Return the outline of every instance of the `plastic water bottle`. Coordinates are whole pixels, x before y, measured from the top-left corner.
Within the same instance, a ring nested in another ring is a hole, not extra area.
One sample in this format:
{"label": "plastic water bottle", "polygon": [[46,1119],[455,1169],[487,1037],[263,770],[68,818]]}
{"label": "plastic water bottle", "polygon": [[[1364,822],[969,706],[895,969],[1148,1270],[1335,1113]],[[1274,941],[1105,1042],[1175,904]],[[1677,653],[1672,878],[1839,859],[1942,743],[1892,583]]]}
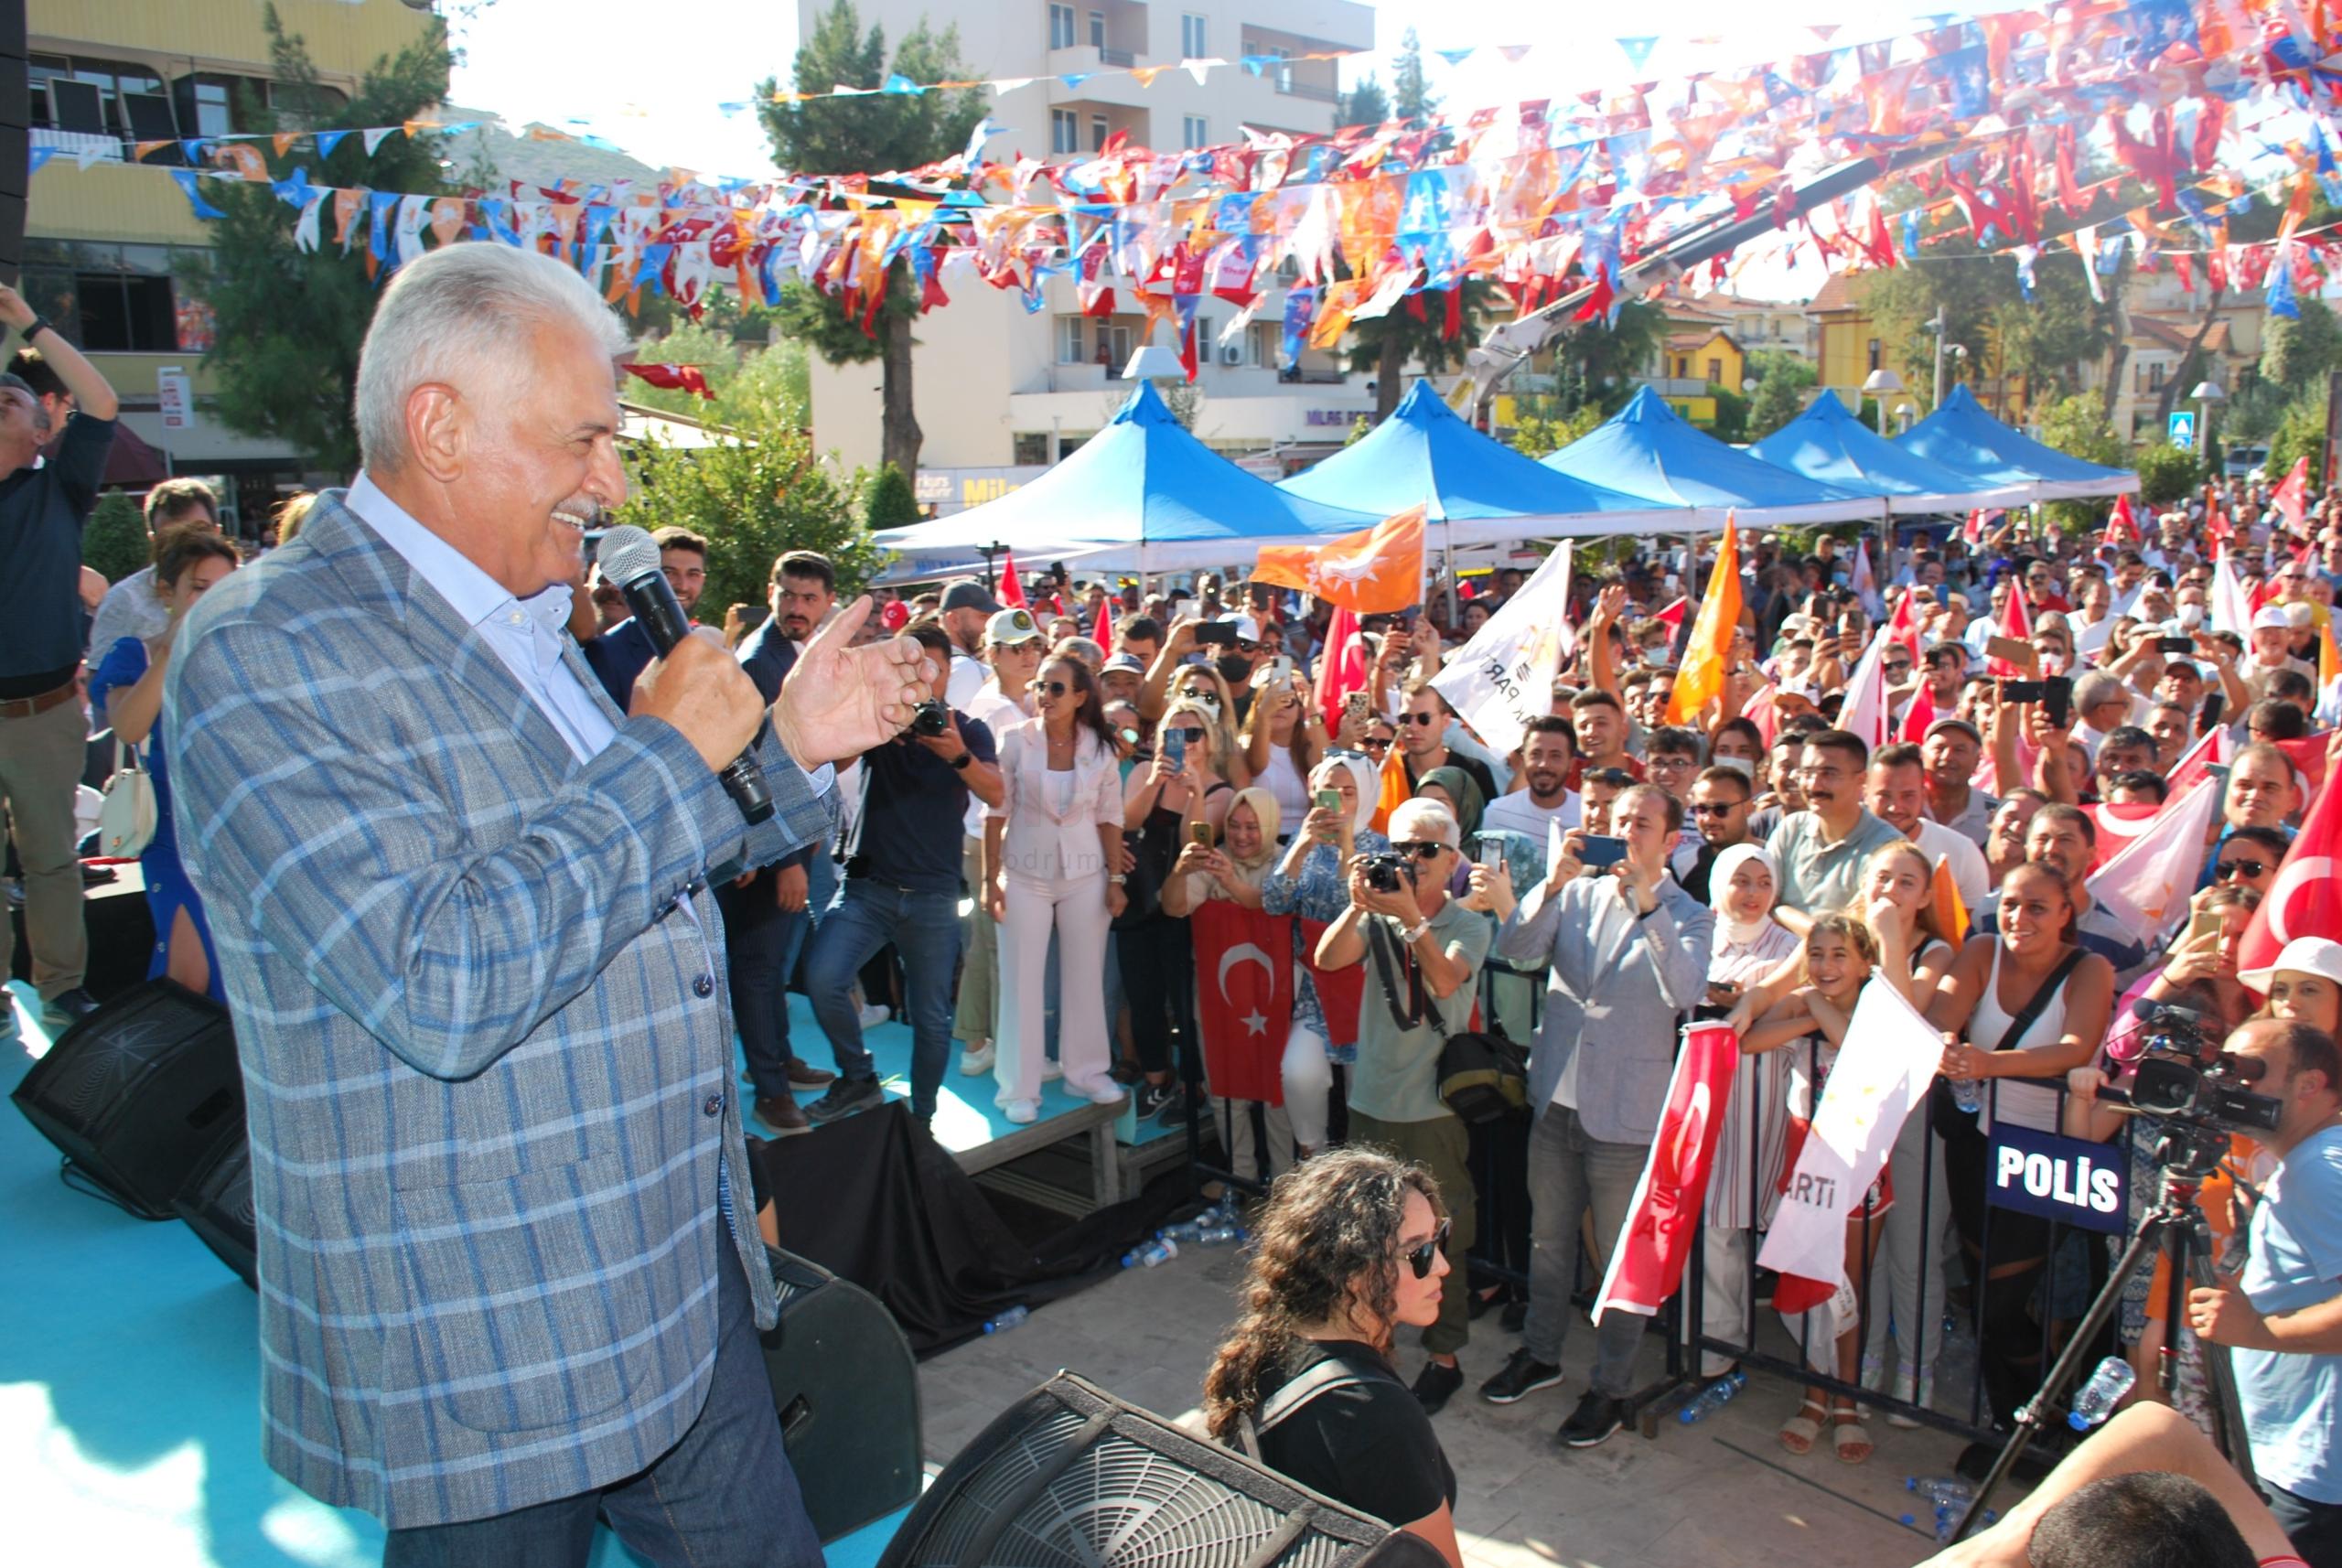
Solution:
{"label": "plastic water bottle", "polygon": [[2135,1371],[2124,1359],[2110,1356],[2101,1361],[2087,1383],[2075,1394],[2069,1407],[2068,1424],[2077,1431],[2087,1431],[2103,1423],[2135,1384]]}
{"label": "plastic water bottle", "polygon": [[[1935,1540],[1940,1544],[1949,1544],[1961,1521],[1965,1516],[1966,1505],[1952,1507],[1939,1504],[1932,1511],[1932,1530]],[[1988,1526],[1997,1520],[1996,1510],[1986,1509],[1980,1523]],[[1907,1527],[1918,1528],[1917,1516],[1911,1513],[1901,1515],[1901,1522]]]}
{"label": "plastic water bottle", "polygon": [[1724,1406],[1746,1388],[1746,1372],[1735,1370],[1714,1380],[1678,1412],[1678,1421],[1686,1425],[1696,1423]]}
{"label": "plastic water bottle", "polygon": [[1907,1490],[1923,1497],[1933,1506],[1964,1510],[1972,1501],[1975,1494],[1973,1485],[1963,1478],[1956,1477],[1938,1477],[1912,1476],[1907,1478]]}
{"label": "plastic water bottle", "polygon": [[1974,1079],[1951,1080],[1950,1089],[1951,1096],[1957,1108],[1964,1113],[1974,1114],[1981,1109],[1982,1102],[1982,1087]]}
{"label": "plastic water bottle", "polygon": [[987,1336],[1010,1330],[1026,1321],[1030,1315],[1028,1308],[1021,1304],[983,1324],[983,1332]]}
{"label": "plastic water bottle", "polygon": [[1179,1244],[1193,1244],[1210,1222],[1208,1215],[1176,1223],[1158,1229],[1155,1239]]}
{"label": "plastic water bottle", "polygon": [[1195,1237],[1195,1244],[1201,1247],[1215,1247],[1242,1243],[1247,1234],[1241,1226],[1227,1222],[1220,1222],[1201,1229]]}
{"label": "plastic water bottle", "polygon": [[1159,1238],[1124,1255],[1121,1262],[1124,1268],[1138,1267],[1154,1268],[1177,1256],[1178,1244],[1171,1240]]}

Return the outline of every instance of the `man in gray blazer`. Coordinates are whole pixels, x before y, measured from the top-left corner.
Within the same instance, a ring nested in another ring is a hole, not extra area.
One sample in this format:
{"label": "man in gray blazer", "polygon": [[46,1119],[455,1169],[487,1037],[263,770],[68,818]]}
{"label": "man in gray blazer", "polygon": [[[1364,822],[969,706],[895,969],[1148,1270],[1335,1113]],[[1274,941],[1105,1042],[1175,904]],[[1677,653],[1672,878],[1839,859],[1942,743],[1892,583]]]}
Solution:
{"label": "man in gray blazer", "polygon": [[[1628,787],[1612,805],[1612,826],[1626,842],[1626,856],[1606,875],[1583,875],[1585,834],[1569,833],[1547,879],[1514,908],[1508,886],[1475,874],[1503,922],[1493,950],[1508,960],[1550,964],[1547,1003],[1531,1059],[1530,1098],[1537,1121],[1528,1158],[1532,1234],[1531,1296],[1522,1345],[1481,1391],[1483,1399],[1502,1404],[1562,1380],[1559,1358],[1574,1288],[1582,1219],[1590,1208],[1596,1240],[1611,1246],[1621,1232],[1666,1101],[1682,1017],[1703,998],[1714,917],[1667,875],[1668,854],[1681,823],[1682,803],[1654,784]],[[1600,1324],[1590,1386],[1558,1435],[1570,1447],[1598,1445],[1620,1427],[1644,1319],[1613,1312]]]}
{"label": "man in gray blazer", "polygon": [[757,737],[768,710],[720,643],[693,636],[646,669],[621,714],[563,633],[586,529],[624,499],[614,364],[625,334],[584,279],[548,257],[488,243],[457,243],[401,268],[382,295],[362,352],[355,403],[365,467],[349,490],[321,496],[301,536],[211,593],[187,622],[166,689],[166,724],[188,867],[210,913],[245,1075],[258,1243],[264,1448],[271,1466],[309,1493],[383,1519],[388,1565],[584,1564],[597,1514],[655,1563],[817,1564],[821,1556],[786,1458],[754,1334],[776,1317],[772,1282],[754,1224],[725,989],[722,925],[706,886],[831,831],[829,762],[880,743],[906,723],[926,681],[917,644],[848,645],[868,609],[859,603],[807,648],[757,747],[778,814],[751,830],[716,775]]}

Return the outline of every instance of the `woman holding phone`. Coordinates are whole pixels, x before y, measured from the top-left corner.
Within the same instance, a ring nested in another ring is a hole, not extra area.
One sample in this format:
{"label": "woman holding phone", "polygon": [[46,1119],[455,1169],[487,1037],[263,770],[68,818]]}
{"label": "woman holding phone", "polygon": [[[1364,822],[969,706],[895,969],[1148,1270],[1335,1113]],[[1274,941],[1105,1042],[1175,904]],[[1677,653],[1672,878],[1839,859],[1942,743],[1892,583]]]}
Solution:
{"label": "woman holding phone", "polygon": [[[1273,795],[1257,784],[1236,794],[1226,814],[1224,841],[1216,848],[1200,835],[1187,843],[1163,889],[1163,912],[1177,920],[1197,917],[1205,905],[1222,902],[1257,910],[1263,907],[1261,885],[1276,858],[1279,808]],[[1252,1101],[1216,1093],[1213,1102],[1233,1171],[1247,1177],[1254,1176],[1262,1151],[1254,1144]],[[1275,1101],[1263,1100],[1267,1174],[1272,1180],[1292,1166],[1295,1141],[1280,1095]],[[1273,1084],[1264,1054],[1272,1042],[1238,1041],[1240,1069],[1251,1071],[1256,1079]],[[1210,972],[1216,938],[1209,930],[1192,938]],[[1209,1054],[1225,1063],[1230,1046],[1223,1038]],[[1216,1068],[1207,1075],[1226,1084]]]}
{"label": "woman holding phone", "polygon": [[[1237,793],[1219,769],[1218,727],[1210,711],[1200,701],[1176,698],[1156,728],[1155,755],[1130,773],[1123,790],[1123,828],[1137,838],[1133,849],[1143,879],[1166,889],[1182,855],[1201,833],[1211,842]],[[1172,1045],[1176,1022],[1183,1053],[1196,1051],[1191,1003],[1194,983],[1192,945],[1187,923],[1166,912],[1132,939],[1116,943],[1123,984],[1131,1007],[1133,1038],[1144,1079],[1137,1087],[1136,1115],[1176,1122],[1201,1109],[1186,1099],[1174,1074]],[[1197,1082],[1202,1078],[1200,1059],[1191,1063]]]}
{"label": "woman holding phone", "polygon": [[1388,851],[1388,840],[1369,827],[1379,789],[1379,774],[1372,761],[1355,754],[1337,753],[1319,764],[1311,776],[1312,805],[1282,857],[1262,884],[1262,907],[1269,913],[1295,915],[1295,1005],[1281,1066],[1286,1111],[1303,1156],[1325,1146],[1334,1068],[1355,1062],[1363,966],[1326,973],[1314,965],[1317,937],[1348,908],[1348,866],[1355,855]]}
{"label": "woman holding phone", "polygon": [[1305,780],[1329,742],[1321,717],[1311,709],[1305,678],[1287,668],[1289,661],[1264,664],[1253,680],[1254,696],[1240,736],[1244,765],[1252,783],[1266,788],[1276,800],[1283,822],[1297,823],[1310,806]]}

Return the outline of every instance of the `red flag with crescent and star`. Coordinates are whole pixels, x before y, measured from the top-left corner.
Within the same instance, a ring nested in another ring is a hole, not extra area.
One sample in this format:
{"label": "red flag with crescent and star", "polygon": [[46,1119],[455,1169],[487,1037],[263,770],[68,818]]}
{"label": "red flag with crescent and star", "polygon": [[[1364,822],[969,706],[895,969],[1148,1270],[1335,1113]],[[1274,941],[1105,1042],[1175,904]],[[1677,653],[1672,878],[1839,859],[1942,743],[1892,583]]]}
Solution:
{"label": "red flag with crescent and star", "polygon": [[2298,936],[2332,935],[2342,926],[2342,789],[2320,789],[2239,944],[2236,964],[2239,971],[2272,967],[2284,946]]}
{"label": "red flag with crescent and star", "polygon": [[1198,1022],[1207,1075],[1213,1092],[1227,1098],[1282,1105],[1282,1058],[1291,1026],[1293,1001],[1293,918],[1248,908],[1222,897],[1200,902],[1189,921],[1196,959]]}
{"label": "red flag with crescent and star", "polygon": [[1628,1211],[1627,1223],[1612,1253],[1594,1314],[1597,1321],[1610,1309],[1652,1316],[1679,1286],[1700,1225],[1708,1177],[1724,1125],[1740,1052],[1736,1032],[1721,1023],[1701,1022],[1688,1026],[1673,1071],[1666,1107]]}

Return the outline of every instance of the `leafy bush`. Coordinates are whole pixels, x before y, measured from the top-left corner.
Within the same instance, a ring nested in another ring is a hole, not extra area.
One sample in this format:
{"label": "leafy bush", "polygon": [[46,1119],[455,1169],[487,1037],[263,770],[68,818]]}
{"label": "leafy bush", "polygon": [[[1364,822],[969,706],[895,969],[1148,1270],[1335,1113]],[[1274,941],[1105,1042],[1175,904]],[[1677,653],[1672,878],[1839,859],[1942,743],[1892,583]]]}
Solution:
{"label": "leafy bush", "polygon": [[865,525],[872,531],[920,521],[921,518],[913,486],[893,464],[883,465],[865,493],[863,513]]}
{"label": "leafy bush", "polygon": [[106,577],[110,584],[120,581],[151,564],[151,550],[141,508],[131,496],[116,490],[102,497],[84,530],[82,542],[83,563]]}
{"label": "leafy bush", "polygon": [[2151,445],[2141,447],[2134,455],[2133,465],[2140,478],[2142,501],[2156,507],[2167,507],[2186,499],[2199,481],[2201,470],[2195,452],[2168,445]]}

